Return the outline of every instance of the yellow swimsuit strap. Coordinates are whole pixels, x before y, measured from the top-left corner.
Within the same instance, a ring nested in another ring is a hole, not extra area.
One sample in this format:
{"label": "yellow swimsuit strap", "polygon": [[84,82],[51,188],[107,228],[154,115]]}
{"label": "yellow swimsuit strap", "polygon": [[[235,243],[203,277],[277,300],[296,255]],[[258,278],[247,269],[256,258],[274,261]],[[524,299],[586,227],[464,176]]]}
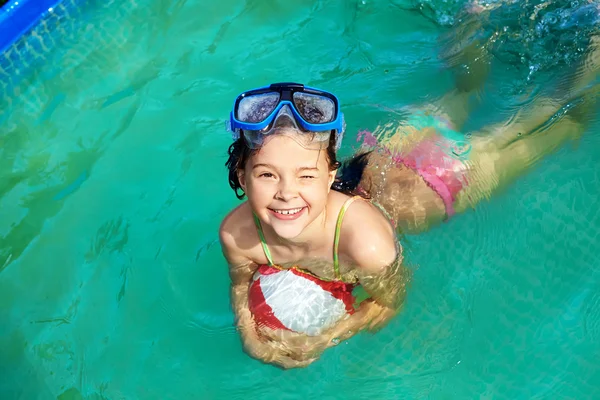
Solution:
{"label": "yellow swimsuit strap", "polygon": [[341,275],[339,269],[339,260],[338,251],[340,235],[341,231],[341,227],[343,219],[345,213],[349,207],[354,201],[358,199],[363,199],[359,196],[353,196],[344,202],[343,206],[342,206],[338,215],[334,236],[333,262],[334,271],[334,275],[336,279],[341,279]]}
{"label": "yellow swimsuit strap", "polygon": [[272,266],[274,265],[271,254],[267,245],[266,242],[260,221],[257,216],[253,212],[253,217],[261,243],[264,253],[268,261],[268,266]]}

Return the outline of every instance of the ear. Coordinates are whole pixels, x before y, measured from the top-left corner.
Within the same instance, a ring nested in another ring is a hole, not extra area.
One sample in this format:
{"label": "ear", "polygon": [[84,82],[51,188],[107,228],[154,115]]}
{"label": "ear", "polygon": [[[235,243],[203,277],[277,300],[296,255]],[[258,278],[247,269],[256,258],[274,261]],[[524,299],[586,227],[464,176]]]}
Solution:
{"label": "ear", "polygon": [[246,188],[245,171],[242,169],[238,169],[237,174],[238,180],[244,192],[246,192]]}
{"label": "ear", "polygon": [[335,180],[337,172],[337,168],[336,170],[330,171],[329,170],[328,177],[328,190],[331,190],[331,187]]}

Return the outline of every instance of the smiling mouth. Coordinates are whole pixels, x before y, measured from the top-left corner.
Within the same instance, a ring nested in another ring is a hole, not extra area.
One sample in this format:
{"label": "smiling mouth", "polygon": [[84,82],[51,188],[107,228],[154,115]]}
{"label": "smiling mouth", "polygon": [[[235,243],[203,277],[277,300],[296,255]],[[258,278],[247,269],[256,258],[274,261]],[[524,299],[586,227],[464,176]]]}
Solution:
{"label": "smiling mouth", "polygon": [[298,208],[281,210],[275,209],[269,209],[272,211],[278,214],[285,215],[292,215],[296,214],[300,212],[305,208],[303,207]]}

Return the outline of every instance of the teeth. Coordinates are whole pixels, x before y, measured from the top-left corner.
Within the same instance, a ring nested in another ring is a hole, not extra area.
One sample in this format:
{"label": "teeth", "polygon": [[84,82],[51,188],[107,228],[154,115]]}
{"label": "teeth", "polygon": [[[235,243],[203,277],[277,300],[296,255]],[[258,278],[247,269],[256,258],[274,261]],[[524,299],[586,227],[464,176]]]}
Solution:
{"label": "teeth", "polygon": [[275,212],[284,215],[290,215],[295,214],[301,211],[304,208],[296,208],[298,209],[282,210],[272,210]]}

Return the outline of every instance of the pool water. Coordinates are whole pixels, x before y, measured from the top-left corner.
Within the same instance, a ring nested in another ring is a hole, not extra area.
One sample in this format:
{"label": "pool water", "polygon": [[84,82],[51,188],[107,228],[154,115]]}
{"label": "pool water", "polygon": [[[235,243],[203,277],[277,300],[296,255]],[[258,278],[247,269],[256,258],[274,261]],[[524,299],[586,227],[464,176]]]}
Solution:
{"label": "pool water", "polygon": [[[538,163],[509,188],[477,208],[423,234],[402,239],[414,276],[403,312],[379,333],[359,335],[325,353],[319,361],[304,369],[284,371],[254,360],[243,354],[229,305],[229,279],[216,234],[223,215],[239,203],[228,186],[224,164],[230,139],[223,126],[232,102],[240,91],[275,81],[299,81],[335,92],[343,102],[348,128],[342,156],[352,154],[357,131],[400,118],[394,109],[436,100],[453,87],[453,72],[440,56],[440,35],[447,32],[446,15],[427,16],[423,4],[438,11],[451,2],[369,1],[202,1],[126,0],[119,2],[87,1],[70,16],[49,27],[44,34],[51,46],[18,74],[0,104],[0,399],[294,399],[298,398],[343,399],[595,399],[600,398],[600,229],[600,138],[597,114],[580,140],[568,143]],[[516,106],[534,100],[558,65],[532,78],[529,68],[499,63],[482,93],[484,108],[473,116],[470,126],[503,120]]]}

